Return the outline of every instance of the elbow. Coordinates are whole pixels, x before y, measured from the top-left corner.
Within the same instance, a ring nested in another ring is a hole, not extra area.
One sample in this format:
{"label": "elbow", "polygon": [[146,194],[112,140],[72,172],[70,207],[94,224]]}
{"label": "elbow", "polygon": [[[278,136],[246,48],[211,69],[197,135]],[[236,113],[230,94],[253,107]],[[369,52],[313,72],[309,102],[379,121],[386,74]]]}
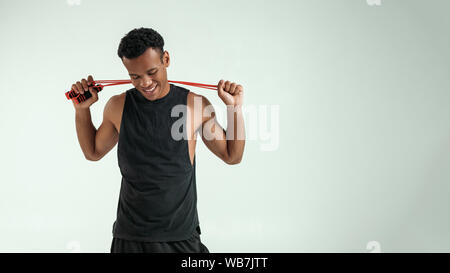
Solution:
{"label": "elbow", "polygon": [[240,163],[242,159],[242,157],[238,157],[240,158],[228,160],[224,161],[229,165],[235,165]]}
{"label": "elbow", "polygon": [[86,160],[91,161],[98,161],[102,158],[95,155],[86,155],[85,153],[85,156]]}

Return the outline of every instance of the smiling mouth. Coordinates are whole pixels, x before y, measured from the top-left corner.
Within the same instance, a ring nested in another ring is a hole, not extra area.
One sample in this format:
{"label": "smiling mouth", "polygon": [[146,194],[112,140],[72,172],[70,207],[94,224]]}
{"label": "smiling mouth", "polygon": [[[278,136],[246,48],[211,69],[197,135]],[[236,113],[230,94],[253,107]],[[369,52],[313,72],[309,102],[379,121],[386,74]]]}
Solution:
{"label": "smiling mouth", "polygon": [[156,84],[153,88],[143,89],[143,91],[147,93],[151,93],[156,90],[157,85]]}

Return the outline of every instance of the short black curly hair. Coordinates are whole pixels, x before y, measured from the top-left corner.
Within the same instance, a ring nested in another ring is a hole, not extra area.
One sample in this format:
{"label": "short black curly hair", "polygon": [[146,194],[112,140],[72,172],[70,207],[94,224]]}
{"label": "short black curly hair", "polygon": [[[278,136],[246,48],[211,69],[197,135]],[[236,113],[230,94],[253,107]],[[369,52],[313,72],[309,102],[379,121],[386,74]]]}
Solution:
{"label": "short black curly hair", "polygon": [[164,39],[158,32],[151,28],[146,28],[142,27],[140,28],[136,28],[127,33],[121,40],[118,49],[118,54],[119,58],[125,57],[129,59],[135,58],[143,54],[150,47],[160,52],[160,56],[161,62],[163,62],[164,44]]}

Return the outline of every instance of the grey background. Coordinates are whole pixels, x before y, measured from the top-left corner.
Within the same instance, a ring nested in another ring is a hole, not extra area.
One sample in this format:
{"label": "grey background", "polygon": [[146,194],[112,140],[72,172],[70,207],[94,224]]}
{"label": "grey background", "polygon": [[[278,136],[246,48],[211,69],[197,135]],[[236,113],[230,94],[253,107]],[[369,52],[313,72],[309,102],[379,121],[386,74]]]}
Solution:
{"label": "grey background", "polygon": [[[222,78],[244,85],[244,105],[279,105],[278,131],[279,145],[272,151],[261,151],[262,137],[247,141],[243,162],[238,165],[227,165],[209,151],[201,141],[197,144],[197,170],[198,206],[203,242],[212,252],[370,252],[370,245],[383,252],[448,252],[450,248],[449,191],[450,166],[449,26],[449,1],[382,0],[380,6],[369,6],[365,0],[253,1],[109,1],[81,0],[79,5],[69,5],[77,1],[0,1],[0,81],[0,152],[0,252],[109,252],[121,178],[117,163],[116,147],[99,162],[85,161],[77,140],[73,105],[63,95],[74,82],[91,74],[97,79],[127,79],[127,73],[116,53],[119,41],[129,30],[141,26],[154,28],[163,36],[170,55],[169,79],[215,84]],[[121,86],[107,88],[91,109],[94,125],[100,126],[104,106],[108,98],[129,88]],[[217,110],[225,107],[214,91],[191,87],[192,91],[207,96]],[[246,129],[260,128],[246,117]]]}

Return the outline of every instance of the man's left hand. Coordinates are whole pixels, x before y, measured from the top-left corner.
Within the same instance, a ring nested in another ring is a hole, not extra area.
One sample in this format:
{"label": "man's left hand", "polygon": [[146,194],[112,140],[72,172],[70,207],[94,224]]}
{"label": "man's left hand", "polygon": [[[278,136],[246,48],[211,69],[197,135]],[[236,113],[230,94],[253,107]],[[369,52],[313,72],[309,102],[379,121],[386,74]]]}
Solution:
{"label": "man's left hand", "polygon": [[241,106],[243,101],[243,87],[240,85],[233,82],[228,81],[220,80],[218,84],[218,95],[226,105],[237,106]]}

